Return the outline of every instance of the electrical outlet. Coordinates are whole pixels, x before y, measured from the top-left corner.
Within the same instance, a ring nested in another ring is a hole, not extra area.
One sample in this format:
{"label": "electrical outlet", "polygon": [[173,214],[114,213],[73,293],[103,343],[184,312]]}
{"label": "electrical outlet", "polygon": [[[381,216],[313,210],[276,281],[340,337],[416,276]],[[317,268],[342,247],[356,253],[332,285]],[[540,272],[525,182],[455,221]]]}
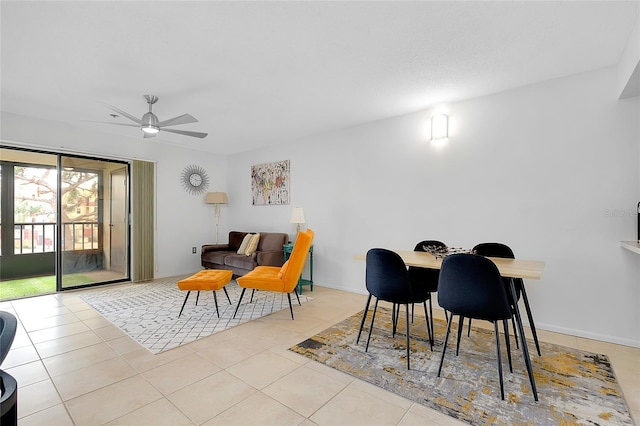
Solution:
{"label": "electrical outlet", "polygon": [[192,253],[195,254],[197,253],[197,249],[194,245],[194,247],[192,247]]}

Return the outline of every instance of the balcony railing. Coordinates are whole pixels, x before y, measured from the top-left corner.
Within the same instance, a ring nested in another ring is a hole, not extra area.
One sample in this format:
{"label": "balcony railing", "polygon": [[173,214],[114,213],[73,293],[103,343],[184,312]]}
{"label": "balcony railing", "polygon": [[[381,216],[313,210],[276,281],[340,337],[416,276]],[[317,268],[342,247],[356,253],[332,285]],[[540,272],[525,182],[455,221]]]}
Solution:
{"label": "balcony railing", "polygon": [[[14,223],[14,254],[28,254],[37,253],[54,252],[56,247],[56,240],[55,223]],[[63,228],[63,242],[62,247],[63,251],[86,250],[97,249],[100,247],[99,240],[99,226],[98,222],[67,222],[62,224]]]}

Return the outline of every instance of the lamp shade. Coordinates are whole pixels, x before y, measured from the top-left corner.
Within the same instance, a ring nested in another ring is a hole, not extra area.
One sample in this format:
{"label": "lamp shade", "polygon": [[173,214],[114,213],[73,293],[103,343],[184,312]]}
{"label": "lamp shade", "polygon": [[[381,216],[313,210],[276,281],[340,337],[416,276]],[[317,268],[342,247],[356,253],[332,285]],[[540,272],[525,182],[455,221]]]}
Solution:
{"label": "lamp shade", "polygon": [[205,203],[210,204],[227,204],[228,202],[227,194],[224,192],[208,192],[205,199]]}
{"label": "lamp shade", "polygon": [[290,220],[290,223],[297,223],[295,224],[305,223],[304,212],[303,214],[303,209],[299,207],[296,207],[292,209]]}

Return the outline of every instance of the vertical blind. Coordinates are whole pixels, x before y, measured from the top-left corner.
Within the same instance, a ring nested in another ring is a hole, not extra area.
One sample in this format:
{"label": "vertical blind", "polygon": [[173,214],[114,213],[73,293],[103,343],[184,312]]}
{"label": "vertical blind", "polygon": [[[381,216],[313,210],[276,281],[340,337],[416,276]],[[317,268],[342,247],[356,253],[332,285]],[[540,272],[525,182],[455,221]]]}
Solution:
{"label": "vertical blind", "polygon": [[132,274],[131,281],[137,282],[150,280],[154,278],[154,196],[155,192],[154,185],[154,163],[134,160],[132,174]]}

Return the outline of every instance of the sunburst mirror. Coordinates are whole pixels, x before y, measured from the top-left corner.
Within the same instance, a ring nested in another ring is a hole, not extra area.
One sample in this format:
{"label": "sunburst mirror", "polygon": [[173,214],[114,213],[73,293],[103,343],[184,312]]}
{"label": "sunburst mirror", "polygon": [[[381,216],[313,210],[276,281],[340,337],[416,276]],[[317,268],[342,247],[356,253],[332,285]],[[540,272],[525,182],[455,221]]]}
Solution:
{"label": "sunburst mirror", "polygon": [[183,187],[186,191],[194,195],[203,194],[207,189],[209,185],[209,178],[206,172],[202,167],[195,165],[189,165],[182,171],[180,180]]}

